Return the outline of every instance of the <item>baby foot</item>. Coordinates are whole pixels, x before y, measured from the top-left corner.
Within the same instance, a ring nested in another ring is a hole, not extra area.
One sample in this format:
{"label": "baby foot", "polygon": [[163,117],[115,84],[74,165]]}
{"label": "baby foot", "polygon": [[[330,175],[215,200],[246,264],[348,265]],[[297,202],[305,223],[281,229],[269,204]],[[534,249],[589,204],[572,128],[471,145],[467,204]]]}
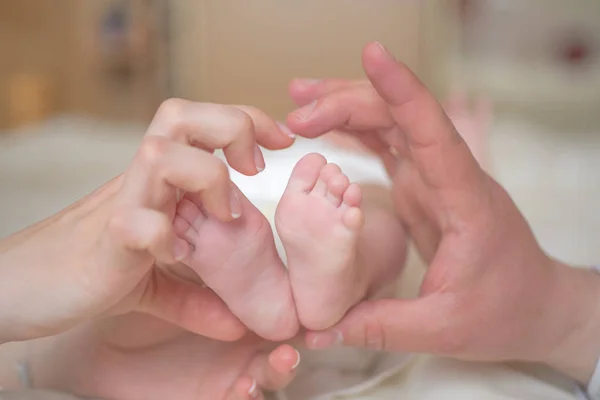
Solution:
{"label": "baby foot", "polygon": [[361,188],[356,184],[350,184],[348,179],[336,164],[328,164],[320,154],[309,154],[299,161],[294,170],[276,213],[276,227],[286,252],[291,283],[299,319],[303,326],[312,330],[320,330],[328,328],[340,320],[350,307],[364,296],[366,289],[359,270],[355,265],[357,254],[357,242],[360,230],[363,225],[363,211],[359,208],[361,201]]}
{"label": "baby foot", "polygon": [[189,242],[193,247],[193,251],[186,262],[202,279],[206,285],[219,295],[237,317],[250,329],[263,338],[274,341],[286,340],[294,336],[298,329],[298,322],[287,272],[277,253],[271,227],[266,219],[238,189],[233,187],[241,204],[242,216],[232,222],[224,223],[208,215],[203,211],[199,200],[187,195],[179,202],[174,223],[175,233]]}

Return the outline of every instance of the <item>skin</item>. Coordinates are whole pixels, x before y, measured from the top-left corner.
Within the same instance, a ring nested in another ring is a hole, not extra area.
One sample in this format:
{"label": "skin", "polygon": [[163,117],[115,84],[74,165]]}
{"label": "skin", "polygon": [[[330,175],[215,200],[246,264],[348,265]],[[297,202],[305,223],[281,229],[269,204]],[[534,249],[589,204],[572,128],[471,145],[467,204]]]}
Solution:
{"label": "skin", "polygon": [[[211,154],[214,148],[222,148],[232,168],[248,175],[256,174],[265,166],[261,154],[256,152],[256,142],[272,149],[285,148],[294,141],[288,132],[257,110],[247,107],[227,107],[172,99],[160,108],[128,170],[89,196],[55,216],[2,241],[0,265],[2,302],[7,305],[0,316],[1,342],[21,341],[44,337],[72,329],[56,341],[40,341],[40,355],[26,358],[33,364],[37,384],[97,396],[93,382],[104,381],[114,392],[105,395],[129,396],[131,388],[142,386],[133,379],[114,379],[102,367],[115,357],[143,375],[145,369],[151,372],[163,368],[166,375],[171,372],[170,365],[160,362],[138,363],[158,352],[162,355],[183,340],[184,331],[175,325],[199,335],[230,341],[240,339],[246,329],[213,292],[200,284],[180,262],[190,256],[190,248],[174,234],[172,221],[182,192],[186,192],[186,198],[201,202],[204,208],[217,219],[227,222],[239,216],[240,205],[230,202],[233,198],[226,168],[222,162]],[[377,236],[361,234],[359,251],[371,259],[372,271],[365,275],[363,297],[379,289],[393,265],[402,264],[405,254],[404,246],[382,257],[380,250],[405,237],[401,226],[379,207],[380,198],[372,205],[365,203],[366,231],[373,231],[376,225],[393,235],[385,240],[373,240]],[[282,348],[278,347],[272,353],[256,350],[247,374],[240,375],[229,390],[229,396],[237,396],[252,388],[260,396],[261,389],[281,389],[294,375],[284,367],[290,359],[289,354],[281,360]],[[84,364],[96,369],[94,373],[75,379],[84,386],[76,388],[63,384],[70,374],[83,372],[74,361],[56,375],[55,363],[81,352],[76,346],[86,342],[84,349],[93,353]],[[2,377],[6,387],[18,387],[18,382],[10,381],[14,376],[13,364],[30,351],[21,349],[14,360],[5,356],[7,374]],[[152,330],[138,323],[132,311],[151,316]],[[32,298],[26,297],[29,285],[48,289]],[[107,325],[113,327],[106,336],[94,333]],[[150,393],[165,389],[164,385],[148,386]],[[206,339],[192,336],[197,341],[206,348]],[[211,364],[196,360],[199,369]],[[120,342],[123,338],[132,335],[136,340]],[[228,351],[235,353],[240,345],[236,343]],[[178,386],[175,391],[185,397],[186,393]],[[197,384],[194,374],[189,381]]]}
{"label": "skin", "polygon": [[[293,130],[306,136],[315,136],[339,127],[363,135],[363,142],[381,156],[393,179],[392,206],[411,234],[424,259],[430,263],[419,300],[376,300],[358,305],[333,331],[309,334],[308,342],[333,343],[341,337],[344,344],[399,351],[423,351],[476,360],[518,359],[545,362],[586,383],[600,350],[596,335],[600,319],[600,279],[594,274],[573,269],[550,258],[541,251],[526,223],[504,190],[481,169],[441,108],[405,66],[397,62],[381,47],[373,43],[365,49],[364,62],[372,87],[362,85],[326,94],[315,104],[290,116],[288,123]],[[41,287],[56,275],[72,285],[51,287],[68,298],[56,305],[56,316],[40,314],[39,305],[54,305],[52,292],[33,299],[16,296],[21,292],[5,283],[7,306],[2,317],[4,340],[22,340],[62,331],[92,316],[139,310],[176,323],[200,334],[209,325],[197,323],[198,310],[171,307],[192,295],[208,301],[206,309],[219,310],[219,302],[208,292],[173,278],[162,265],[172,265],[190,252],[173,235],[168,217],[178,195],[173,186],[188,192],[204,193],[207,209],[226,221],[237,211],[228,205],[229,193],[225,185],[210,186],[212,179],[190,180],[185,168],[161,171],[165,160],[174,165],[187,158],[176,140],[188,134],[189,124],[169,125],[164,117],[148,140],[131,170],[65,213],[3,241],[1,272],[9,283],[27,282],[21,275],[26,274],[33,287]],[[230,158],[233,167],[250,174],[261,168],[245,145],[228,147],[231,152],[241,151],[242,155]],[[28,311],[28,320],[15,325],[9,301],[20,301]],[[42,260],[26,251],[49,241],[58,247]],[[234,319],[214,336],[239,337]],[[66,254],[68,249],[86,249],[86,254],[76,254],[81,266],[57,254]],[[83,243],[82,227],[97,240]],[[51,275],[39,265],[58,264]],[[165,111],[180,116],[182,109]],[[81,287],[88,290],[70,291],[69,287]],[[148,192],[139,182],[150,183]],[[188,144],[200,139],[185,137]],[[214,320],[224,321],[225,312]],[[236,168],[233,159],[241,160]]]}
{"label": "skin", "polygon": [[364,49],[363,62],[370,84],[340,85],[340,81],[323,81],[304,94],[306,100],[318,100],[290,114],[287,126],[302,136],[315,137],[338,128],[356,136],[383,160],[393,181],[392,196],[394,209],[429,266],[418,299],[366,301],[352,309],[341,323],[329,331],[308,333],[307,343],[319,342],[321,346],[332,345],[342,340],[344,345],[394,351],[425,352],[466,359],[491,361],[522,360],[546,363],[583,383],[588,381],[600,352],[600,276],[587,270],[576,269],[552,259],[541,250],[524,218],[503,188],[481,168],[439,104],[408,68],[397,60],[381,45],[373,42]]}
{"label": "skin", "polygon": [[[213,364],[197,357],[220,347],[211,338],[235,342],[246,333],[246,328],[215,293],[198,282],[180,262],[191,254],[189,244],[175,235],[173,224],[176,209],[185,191],[187,198],[198,202],[219,221],[228,222],[241,216],[241,205],[233,193],[226,165],[211,153],[213,149],[222,149],[232,168],[247,175],[254,175],[266,167],[257,143],[271,149],[285,148],[293,143],[293,136],[263,113],[251,107],[195,103],[172,98],[160,107],[141,144],[139,151],[127,171],[87,197],[56,215],[0,242],[0,343],[23,341],[71,331],[54,339],[4,346],[0,375],[5,388],[19,388],[13,366],[25,357],[30,364],[36,385],[84,394],[124,398],[150,398],[163,391],[193,396],[205,392],[206,386],[197,380],[197,373]],[[211,386],[215,393],[224,393],[225,399],[261,398],[263,389],[277,390],[287,385],[293,377],[293,368],[299,360],[291,346],[280,346],[269,351],[259,347],[262,340],[220,344],[221,351],[237,355],[239,362]],[[168,387],[175,379],[148,385],[145,377],[158,372],[165,376],[176,373],[168,362],[182,343],[194,351],[186,352],[191,366],[187,376],[178,373],[172,377],[185,380],[185,385]],[[127,377],[118,371],[118,366],[140,374]],[[89,352],[83,361],[73,356]],[[31,288],[36,288],[36,296],[30,296]]]}
{"label": "skin", "polygon": [[[127,171],[90,195],[55,216],[0,241],[0,343],[32,339],[60,333],[91,319],[137,311],[149,314],[201,335],[222,340],[238,340],[245,332],[245,328],[213,292],[192,282],[180,279],[178,261],[187,257],[191,251],[187,242],[175,236],[172,225],[176,205],[182,192],[199,197],[207,211],[222,221],[229,221],[239,214],[239,204],[234,199],[226,165],[212,154],[212,149],[223,148],[231,167],[247,175],[254,175],[265,166],[257,142],[271,149],[287,148],[294,141],[270,118],[254,108],[195,103],[172,98],[161,106],[147,132],[138,152]],[[30,295],[35,287],[35,296]]]}

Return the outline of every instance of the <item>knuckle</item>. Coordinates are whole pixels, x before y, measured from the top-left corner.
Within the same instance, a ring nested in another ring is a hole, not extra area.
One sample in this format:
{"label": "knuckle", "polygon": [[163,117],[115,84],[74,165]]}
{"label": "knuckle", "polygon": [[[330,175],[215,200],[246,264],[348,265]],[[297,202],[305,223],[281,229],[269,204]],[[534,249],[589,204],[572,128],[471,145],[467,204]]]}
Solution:
{"label": "knuckle", "polygon": [[138,153],[138,158],[143,164],[150,165],[155,165],[159,163],[161,159],[163,159],[167,152],[168,144],[168,140],[162,137],[156,136],[146,136],[143,140]]}
{"label": "knuckle", "polygon": [[179,98],[170,98],[163,101],[157,110],[156,117],[160,119],[164,119],[168,121],[173,121],[178,119],[181,115],[185,106],[190,102]]}
{"label": "knuckle", "polygon": [[111,236],[115,236],[127,241],[129,235],[128,228],[128,220],[127,213],[123,210],[117,210],[112,213],[107,220],[107,229],[111,235]]}
{"label": "knuckle", "polygon": [[162,126],[165,130],[164,134],[175,139],[180,138],[184,133],[186,129],[184,115],[186,106],[190,103],[189,101],[177,98],[171,98],[166,100],[160,105],[155,118],[159,122],[159,126]]}
{"label": "knuckle", "polygon": [[237,109],[233,109],[235,117],[231,121],[231,129],[228,138],[230,142],[236,139],[245,135],[250,135],[254,136],[255,128],[254,122],[250,115],[243,111]]}
{"label": "knuckle", "polygon": [[363,340],[363,346],[366,348],[377,351],[386,350],[389,344],[386,338],[386,330],[382,321],[379,317],[377,311],[376,302],[371,303],[366,303],[367,308],[364,311],[365,315],[369,316],[364,325]]}
{"label": "knuckle", "polygon": [[166,218],[161,218],[161,220],[156,223],[154,227],[154,232],[151,236],[149,245],[158,245],[162,243],[166,243],[171,237],[171,228],[167,223]]}

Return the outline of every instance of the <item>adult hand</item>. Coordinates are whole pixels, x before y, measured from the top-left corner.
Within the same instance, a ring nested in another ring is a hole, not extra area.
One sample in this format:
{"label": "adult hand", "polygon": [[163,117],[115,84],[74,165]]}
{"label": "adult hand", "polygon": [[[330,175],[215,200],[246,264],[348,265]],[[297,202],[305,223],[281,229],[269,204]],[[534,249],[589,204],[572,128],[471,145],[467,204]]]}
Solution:
{"label": "adult hand", "polygon": [[189,244],[174,235],[172,225],[176,205],[183,192],[200,202],[208,212],[225,221],[233,219],[240,211],[226,165],[211,153],[213,149],[222,148],[230,165],[241,173],[252,176],[264,168],[264,161],[257,142],[272,150],[287,147],[294,142],[271,118],[253,108],[203,104],[174,99],[167,101],[160,107],[143,140],[137,155],[126,172],[87,197],[51,218],[0,242],[0,342],[29,339],[58,333],[96,316],[120,314],[135,310],[148,313],[202,335],[232,341],[243,335],[245,329],[217,296],[208,289],[175,277],[169,270],[190,253]]}
{"label": "adult hand", "polygon": [[[445,112],[458,132],[465,141],[475,158],[486,171],[490,168],[489,142],[489,133],[491,126],[493,111],[492,103],[487,98],[478,98],[472,108],[464,90],[454,88],[442,104]],[[317,100],[326,95],[354,87],[363,86],[369,91],[373,90],[371,82],[367,80],[341,80],[327,79],[323,80],[307,79],[295,79],[290,83],[289,92],[295,103],[299,106],[305,106]],[[351,131],[338,129],[326,134],[325,137],[338,146],[360,152],[370,152],[370,149],[361,143],[361,139],[369,144],[369,139],[372,135],[364,134],[364,132]]]}
{"label": "adult hand", "polygon": [[208,399],[232,400],[251,399],[263,399],[261,390],[278,391],[288,385],[294,377],[299,361],[299,354],[289,345],[272,345],[254,335],[249,335],[234,343],[222,342],[193,334],[152,317],[135,313],[85,324],[58,337],[33,343],[35,351],[29,351],[29,371],[36,388],[52,389],[92,398],[132,400],[176,399],[181,400]]}
{"label": "adult hand", "polygon": [[[311,333],[308,341],[321,347],[334,344],[341,337],[345,345],[397,351],[425,352],[477,360],[520,360],[543,361],[562,369],[583,381],[600,351],[600,346],[589,321],[599,322],[600,287],[599,278],[593,274],[567,267],[549,258],[539,247],[527,223],[503,188],[482,170],[436,100],[405,65],[398,62],[379,44],[369,44],[363,53],[364,67],[371,83],[330,90],[318,100],[292,113],[288,119],[288,126],[299,135],[314,137],[335,129],[358,133],[362,141],[381,156],[393,180],[393,198],[397,212],[429,266],[417,300],[382,300],[362,303],[349,312],[343,321],[329,332]],[[586,342],[587,349],[577,348]]]}

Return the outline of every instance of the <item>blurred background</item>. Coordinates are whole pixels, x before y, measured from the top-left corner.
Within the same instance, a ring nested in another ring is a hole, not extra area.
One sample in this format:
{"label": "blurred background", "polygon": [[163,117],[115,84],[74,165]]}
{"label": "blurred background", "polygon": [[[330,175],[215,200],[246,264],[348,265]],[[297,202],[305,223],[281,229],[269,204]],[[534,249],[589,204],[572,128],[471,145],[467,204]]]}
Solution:
{"label": "blurred background", "polygon": [[494,102],[495,118],[491,134],[493,174],[506,186],[531,223],[542,244],[552,254],[571,262],[592,263],[600,260],[600,188],[600,78],[600,2],[596,0],[375,0],[364,1],[190,0],[22,0],[0,2],[0,219],[0,236],[4,236],[67,205],[123,170],[130,160],[149,121],[161,101],[174,96],[203,101],[254,105],[281,119],[294,108],[287,94],[287,85],[294,76],[363,78],[360,60],[361,48],[369,41],[380,40],[417,73],[442,101],[454,89],[465,89],[473,99],[484,96]]}

